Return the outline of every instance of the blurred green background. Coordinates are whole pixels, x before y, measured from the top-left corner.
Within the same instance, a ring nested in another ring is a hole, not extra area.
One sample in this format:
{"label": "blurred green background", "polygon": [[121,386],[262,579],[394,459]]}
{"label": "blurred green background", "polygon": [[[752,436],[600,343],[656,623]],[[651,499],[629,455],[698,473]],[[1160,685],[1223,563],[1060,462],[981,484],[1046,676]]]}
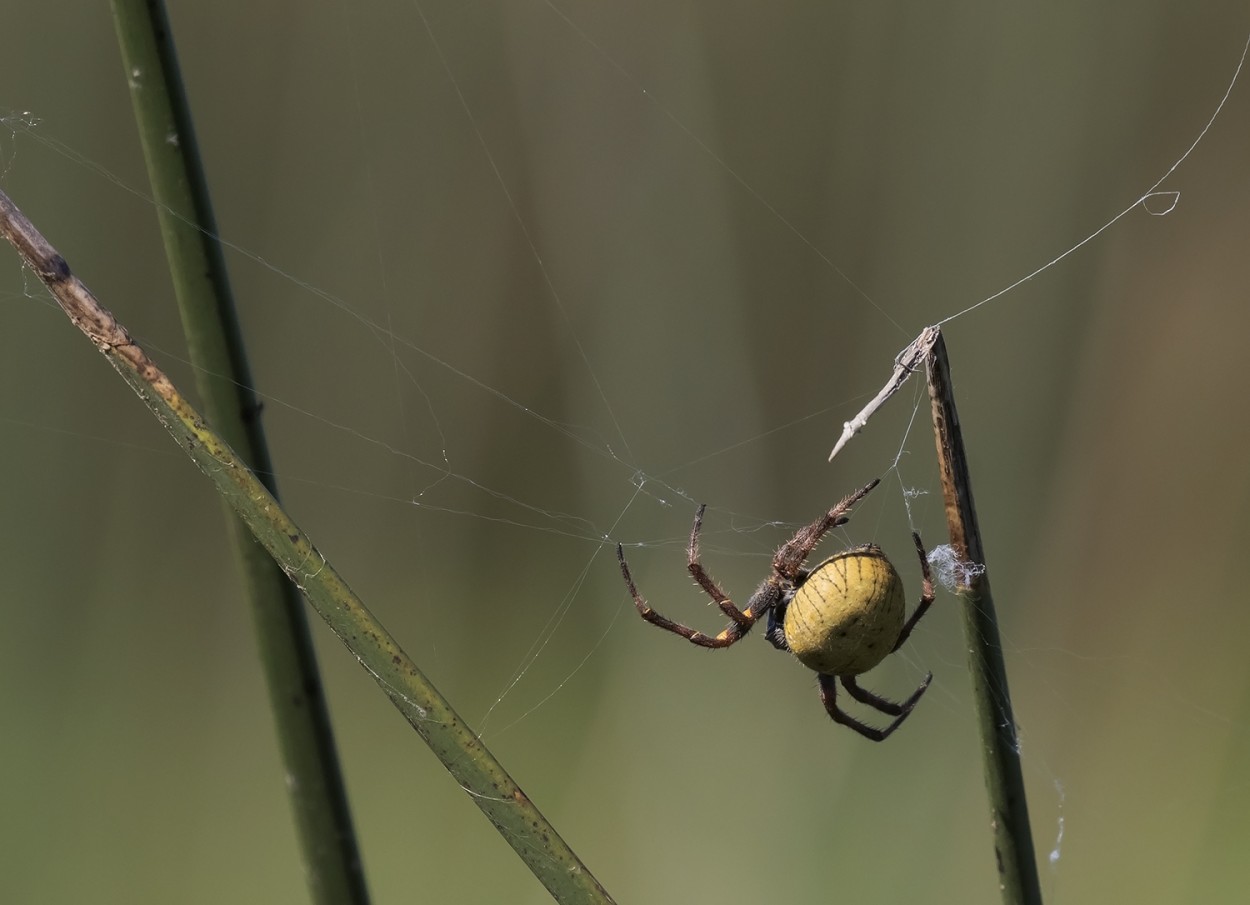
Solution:
{"label": "blurred green background", "polygon": [[[935,684],[908,724],[881,746],[830,724],[809,673],[755,638],[724,654],[697,651],[636,619],[610,549],[625,541],[640,586],[660,611],[710,630],[722,622],[684,575],[682,546],[697,502],[708,502],[706,562],[741,602],[764,574],[774,545],[853,487],[887,473],[840,539],[882,543],[918,594],[905,506],[931,546],[944,528],[925,409],[908,430],[918,387],[909,387],[830,467],[826,451],[919,329],[1001,290],[1089,235],[1152,185],[1197,137],[1228,85],[1250,29],[1244,3],[981,4],[400,2],[169,4],[286,503],[296,517],[621,902],[997,902],[996,879],[956,601],[944,594],[904,651],[869,676],[870,688],[901,696],[931,669]],[[1250,759],[1246,501],[1250,84],[1242,80],[1203,142],[1163,187],[1182,195],[1167,217],[1135,210],[1077,254],[945,328],[1014,691],[1043,886],[1049,902],[1241,902],[1250,883]],[[0,897],[9,902],[306,902],[266,701],[218,505],[205,481],[9,252],[0,255],[3,315],[0,711]],[[0,183],[184,388],[192,386],[107,5],[45,1],[0,6]],[[547,895],[321,624],[316,632],[371,889],[377,901],[544,902]]]}

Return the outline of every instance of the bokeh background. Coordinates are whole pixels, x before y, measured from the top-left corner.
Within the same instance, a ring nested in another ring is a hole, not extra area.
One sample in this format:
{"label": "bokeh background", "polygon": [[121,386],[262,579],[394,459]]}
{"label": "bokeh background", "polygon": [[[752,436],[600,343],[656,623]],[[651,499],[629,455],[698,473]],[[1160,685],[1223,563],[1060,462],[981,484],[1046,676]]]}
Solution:
{"label": "bokeh background", "polygon": [[[910,386],[832,466],[824,458],[840,427],[887,378],[892,358],[919,330],[1008,286],[1091,234],[1153,184],[1202,131],[1232,78],[1250,30],[1245,4],[1132,1],[1096,4],[600,2],[169,3],[285,500],[291,511],[621,902],[996,902],[998,893],[956,599],[944,594],[904,652],[871,674],[872,688],[901,696],[932,669],[935,684],[906,727],[880,746],[829,724],[810,674],[755,638],[724,654],[698,652],[636,620],[610,551],[625,542],[640,585],[662,611],[711,629],[721,621],[684,575],[682,544],[697,502],[709,502],[705,552],[715,575],[743,600],[788,532],[873,475],[887,477],[841,538],[882,543],[917,589],[907,527],[938,543],[944,531],[929,428]],[[1039,862],[1048,902],[1236,902],[1250,886],[1250,786],[1246,336],[1250,321],[1250,83],[1242,79],[1203,141],[1162,188],[1182,193],[1167,217],[1136,209],[1080,251],[946,329],[1018,715]],[[218,505],[208,485],[10,253],[0,254],[2,515],[0,519],[0,897],[9,902],[306,902],[264,691]],[[107,6],[59,1],[0,6],[0,183],[179,382],[192,385]],[[547,895],[320,622],[316,634],[371,888],[377,901],[544,902]]]}

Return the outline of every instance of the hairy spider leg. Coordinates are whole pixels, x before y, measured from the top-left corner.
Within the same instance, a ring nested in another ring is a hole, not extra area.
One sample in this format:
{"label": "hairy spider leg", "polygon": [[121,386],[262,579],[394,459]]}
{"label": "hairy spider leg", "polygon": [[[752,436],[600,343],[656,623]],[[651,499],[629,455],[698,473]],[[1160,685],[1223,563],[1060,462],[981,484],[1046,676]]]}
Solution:
{"label": "hairy spider leg", "polygon": [[736,611],[741,618],[733,621],[715,637],[668,619],[651,608],[637,590],[625,558],[622,545],[618,545],[617,552],[622,574],[641,617],[648,622],[661,628],[679,635],[696,645],[709,648],[723,648],[728,647],[740,640],[764,612],[768,612],[781,595],[780,589],[772,579],[765,582],[751,599],[751,603],[745,612]]}
{"label": "hairy spider leg", "polygon": [[753,613],[749,604],[745,612],[739,610],[730,599],[719,587],[700,563],[699,540],[703,518],[707,504],[702,504],[697,511],[688,545],[688,570],[696,582],[705,593],[714,600],[725,615],[743,629],[743,633],[751,627],[761,614]]}
{"label": "hairy spider leg", "polygon": [[933,677],[931,671],[926,676],[917,690],[908,700],[900,704],[880,696],[860,686],[853,676],[840,676],[839,680],[848,693],[856,700],[889,716],[900,716],[911,710],[929,685]]}
{"label": "hairy spider leg", "polygon": [[794,581],[802,569],[804,562],[829,530],[846,523],[849,519],[846,513],[880,483],[879,477],[842,500],[821,517],[801,529],[775,553],[772,567],[782,577]]}
{"label": "hairy spider leg", "polygon": [[921,565],[923,581],[921,598],[913,614],[905,623],[891,652],[897,651],[906,641],[918,621],[927,611],[934,601],[935,595],[928,558],[919,534],[913,531],[912,535]]}
{"label": "hairy spider leg", "polygon": [[[837,723],[853,730],[871,741],[880,742],[889,737],[904,721],[910,714],[930,683],[933,674],[928,675],[917,690],[904,702],[896,704],[859,687],[852,677],[840,677],[819,673],[818,678],[822,703],[830,717]],[[889,725],[882,729],[870,726],[848,715],[836,705],[836,689],[839,681],[855,699],[895,718]]]}

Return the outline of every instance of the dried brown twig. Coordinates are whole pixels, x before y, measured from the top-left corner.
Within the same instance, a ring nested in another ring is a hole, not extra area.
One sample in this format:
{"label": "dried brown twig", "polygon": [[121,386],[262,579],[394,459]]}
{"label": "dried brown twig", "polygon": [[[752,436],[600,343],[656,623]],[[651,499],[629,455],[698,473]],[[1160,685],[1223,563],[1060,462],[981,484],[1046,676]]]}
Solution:
{"label": "dried brown twig", "polygon": [[940,336],[940,327],[931,326],[925,328],[915,340],[896,357],[892,376],[879,393],[852,419],[844,424],[842,434],[834,446],[829,456],[829,462],[836,456],[852,437],[865,427],[870,417],[892,396],[897,392],[930,352],[934,343]]}

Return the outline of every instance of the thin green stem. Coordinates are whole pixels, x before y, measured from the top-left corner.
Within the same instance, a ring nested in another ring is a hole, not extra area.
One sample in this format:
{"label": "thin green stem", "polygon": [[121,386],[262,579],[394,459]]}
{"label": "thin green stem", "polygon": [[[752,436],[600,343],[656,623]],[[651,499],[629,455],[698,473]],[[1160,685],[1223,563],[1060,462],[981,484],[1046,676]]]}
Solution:
{"label": "thin green stem", "polygon": [[270,493],[108,311],[104,309],[56,251],[4,193],[0,191],[0,235],[10,242],[55,298],[72,322],[91,340],[187,452],[304,596],[370,675],[539,880],[560,904],[612,903],[609,895],[504,769],[286,513]]}
{"label": "thin green stem", "polygon": [[960,561],[981,566],[961,577],[960,592],[969,647],[972,689],[981,737],[998,873],[1003,902],[1009,905],[1041,905],[1042,900],[1029,820],[1015,724],[986,560],[976,515],[965,448],[954,399],[945,344],[936,326],[926,364],[939,464],[952,547]]}
{"label": "thin green stem", "polygon": [[[209,422],[276,496],[277,491],[221,247],[166,11],[160,0],[112,0],[114,20],[158,217],[197,385]],[[368,901],[367,889],[305,611],[296,589],[236,516],[226,512],[240,565],[264,673],[308,882],[314,902],[362,905]]]}

